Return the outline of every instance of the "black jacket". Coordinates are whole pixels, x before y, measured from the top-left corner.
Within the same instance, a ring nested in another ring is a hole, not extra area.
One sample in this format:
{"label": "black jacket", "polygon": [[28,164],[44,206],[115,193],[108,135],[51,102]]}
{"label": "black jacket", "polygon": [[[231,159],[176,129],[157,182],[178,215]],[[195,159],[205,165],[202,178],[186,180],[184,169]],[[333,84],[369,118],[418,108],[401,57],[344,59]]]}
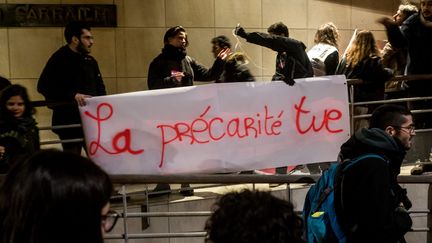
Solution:
{"label": "black jacket", "polygon": [[389,41],[393,47],[402,49],[407,48],[409,56],[407,66],[407,74],[429,74],[432,69],[432,63],[430,59],[432,55],[432,26],[427,26],[422,22],[421,17],[418,13],[411,15],[401,26],[400,29],[396,26],[387,26],[387,32]]}
{"label": "black jacket", "polygon": [[395,243],[399,241],[410,227],[412,222],[408,214],[402,213],[395,211],[401,202],[407,200],[405,191],[401,189],[397,182],[397,175],[399,174],[402,161],[406,153],[398,141],[380,129],[361,129],[345,143],[341,147],[340,160],[352,159],[365,154],[377,154],[389,160],[386,162],[377,158],[366,159],[357,163],[346,172],[343,185],[342,196],[340,188],[336,187],[335,194],[335,205],[338,218],[340,224],[347,233],[348,243],[359,242],[366,242]]}
{"label": "black jacket", "polygon": [[251,43],[266,47],[278,52],[276,59],[276,72],[273,76],[272,80],[280,80],[302,78],[313,76],[313,70],[308,57],[305,51],[306,47],[303,43],[294,39],[286,37],[267,34],[259,32],[246,33],[246,40]]}
{"label": "black jacket", "polygon": [[61,102],[65,102],[74,103],[69,105],[59,106],[52,107],[53,112],[52,125],[71,124],[81,123],[78,107],[75,102],[75,95],[78,93],[94,96],[106,95],[106,91],[97,62],[92,56],[73,52],[67,45],[62,47],[51,56],[42,72],[38,82],[37,88],[38,92],[45,96],[46,101]]}
{"label": "black jacket", "polygon": [[384,99],[384,90],[385,82],[393,77],[393,71],[390,69],[384,68],[378,55],[373,57],[369,57],[364,59],[358,64],[354,67],[347,67],[346,58],[344,57],[339,64],[336,71],[336,74],[344,74],[347,79],[361,79],[365,82],[363,84],[355,85],[354,94],[354,101],[358,102],[361,101],[367,101],[380,100]]}
{"label": "black jacket", "polygon": [[[241,54],[234,53],[229,57],[224,66],[224,68],[223,72],[220,76],[216,82],[218,83],[229,82],[248,82],[255,81],[255,79],[246,65],[246,63],[244,60],[245,57]],[[240,59],[242,60],[237,60],[237,56]]]}
{"label": "black jacket", "polygon": [[[162,50],[162,53],[157,56],[150,64],[148,74],[148,89],[155,89],[170,88],[186,86],[192,86],[194,81],[209,81],[218,79],[223,70],[224,65],[224,61],[217,57],[212,67],[209,70],[192,58],[186,55],[186,51],[181,48],[177,48],[167,43]],[[183,72],[185,76],[184,76],[179,84],[172,75],[173,71],[179,72]]]}
{"label": "black jacket", "polygon": [[[403,49],[407,50],[408,55],[407,62],[406,74],[430,74],[432,69],[432,64],[431,60],[432,54],[432,22],[428,22],[423,19],[420,14],[414,14],[404,21],[400,28],[395,25],[391,25],[387,26],[387,33],[389,41],[394,48]],[[413,96],[427,96],[431,95],[432,85],[432,80],[416,82],[409,82],[410,92]]]}
{"label": "black jacket", "polygon": [[36,121],[31,117],[16,119],[12,118],[8,119],[2,115],[2,119],[0,121],[0,146],[5,147],[5,152],[4,156],[0,160],[0,173],[6,173],[10,167],[14,162],[22,157],[33,154],[40,149],[39,131],[36,125],[37,125]]}

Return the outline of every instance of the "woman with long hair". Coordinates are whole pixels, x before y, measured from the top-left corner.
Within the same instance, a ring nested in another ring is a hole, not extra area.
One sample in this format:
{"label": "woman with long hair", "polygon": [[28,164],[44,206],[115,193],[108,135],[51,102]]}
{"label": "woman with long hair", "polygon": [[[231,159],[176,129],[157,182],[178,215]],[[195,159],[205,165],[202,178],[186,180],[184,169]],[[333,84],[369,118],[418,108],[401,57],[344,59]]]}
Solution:
{"label": "woman with long hair", "polygon": [[7,172],[8,168],[20,157],[25,155],[32,154],[39,150],[40,146],[39,139],[39,132],[36,121],[33,117],[34,110],[32,106],[25,87],[16,84],[6,87],[0,94],[0,172],[3,173]]}
{"label": "woman with long hair", "polygon": [[[337,67],[336,74],[344,74],[347,79],[359,79],[363,80],[363,83],[354,86],[354,98],[353,102],[384,100],[384,83],[393,77],[393,70],[386,68],[382,65],[375,39],[371,31],[366,30],[362,30],[357,32],[352,42],[348,47],[345,55]],[[355,110],[355,114],[360,114],[371,113],[376,106],[370,105],[367,107],[361,107],[357,106]],[[356,129],[365,125],[357,123]]]}
{"label": "woman with long hair", "polygon": [[339,50],[338,52],[339,33],[337,27],[331,22],[319,26],[321,27],[316,31],[314,39],[315,46],[312,47],[307,53],[312,65],[314,72],[314,76],[333,75],[335,72],[339,62]]}
{"label": "woman with long hair", "polygon": [[103,233],[110,231],[114,227],[119,214],[109,210],[110,206],[109,201],[113,189],[109,176],[98,166],[88,159],[72,153],[50,150],[39,152],[25,160],[21,160],[14,165],[6,176],[0,188],[0,242],[9,243],[103,243]]}

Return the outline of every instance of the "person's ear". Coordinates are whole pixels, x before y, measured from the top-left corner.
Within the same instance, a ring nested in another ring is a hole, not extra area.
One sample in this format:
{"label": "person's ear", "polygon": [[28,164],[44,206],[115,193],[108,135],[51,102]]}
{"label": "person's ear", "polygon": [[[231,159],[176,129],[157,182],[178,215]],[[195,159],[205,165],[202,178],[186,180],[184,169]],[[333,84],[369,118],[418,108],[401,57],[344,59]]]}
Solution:
{"label": "person's ear", "polygon": [[74,36],[72,36],[72,43],[76,44],[76,46],[79,42],[80,41],[78,37]]}
{"label": "person's ear", "polygon": [[392,126],[387,126],[385,130],[385,132],[391,136],[394,136],[396,133],[396,131],[394,127]]}

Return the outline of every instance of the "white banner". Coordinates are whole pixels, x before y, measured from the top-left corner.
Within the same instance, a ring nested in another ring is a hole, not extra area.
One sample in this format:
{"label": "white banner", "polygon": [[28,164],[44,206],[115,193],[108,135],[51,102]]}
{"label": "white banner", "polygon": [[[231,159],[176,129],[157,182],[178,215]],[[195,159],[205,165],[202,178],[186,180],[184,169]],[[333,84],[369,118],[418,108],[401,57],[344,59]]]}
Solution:
{"label": "white banner", "polygon": [[297,80],[295,86],[289,86],[282,82],[223,83],[186,87],[119,94],[87,99],[87,105],[80,108],[89,157],[111,174],[165,174],[239,171],[336,160],[341,144],[349,138],[349,120],[347,87],[344,75],[310,78]]}

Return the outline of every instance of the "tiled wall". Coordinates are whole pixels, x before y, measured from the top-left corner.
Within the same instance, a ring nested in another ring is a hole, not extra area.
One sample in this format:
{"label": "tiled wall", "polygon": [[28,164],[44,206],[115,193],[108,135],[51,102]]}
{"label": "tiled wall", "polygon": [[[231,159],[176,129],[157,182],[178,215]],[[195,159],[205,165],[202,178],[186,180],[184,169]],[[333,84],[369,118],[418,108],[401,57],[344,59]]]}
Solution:
{"label": "tiled wall", "polygon": [[[340,45],[344,51],[354,28],[374,30],[377,39],[386,39],[385,33],[380,25],[375,22],[377,18],[385,15],[391,16],[397,8],[400,0],[227,0],[4,0],[0,3],[24,3],[117,4],[118,28],[94,28],[95,44],[93,48],[93,54],[98,61],[109,93],[112,94],[147,89],[148,64],[160,51],[163,46],[163,35],[168,26],[183,25],[189,34],[190,45],[187,53],[206,65],[211,65],[213,59],[210,41],[212,37],[222,34],[228,35],[234,44],[237,40],[231,33],[233,28],[239,23],[248,31],[265,31],[268,26],[277,21],[281,21],[288,25],[291,37],[301,40],[310,48],[313,43],[313,38],[316,28],[323,23],[332,21],[339,27],[342,38]],[[36,92],[36,83],[41,71],[50,55],[64,43],[62,28],[0,28],[0,74],[10,79],[15,83],[24,84],[29,90],[32,100],[39,100],[43,97]],[[242,40],[242,48],[251,59],[250,68],[257,79],[269,79],[274,71],[275,52],[247,43]],[[49,109],[38,109],[37,119],[41,125],[49,125],[50,116]]]}

